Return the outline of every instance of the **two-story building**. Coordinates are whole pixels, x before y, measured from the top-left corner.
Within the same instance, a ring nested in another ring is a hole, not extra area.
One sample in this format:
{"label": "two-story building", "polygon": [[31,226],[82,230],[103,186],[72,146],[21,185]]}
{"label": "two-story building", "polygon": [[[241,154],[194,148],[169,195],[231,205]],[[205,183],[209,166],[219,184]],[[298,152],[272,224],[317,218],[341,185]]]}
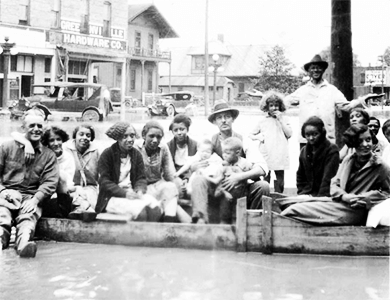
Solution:
{"label": "two-story building", "polygon": [[[122,64],[122,68],[126,68],[127,48],[127,34],[128,6],[126,1],[118,0],[18,0],[12,1],[0,0],[0,25],[1,39],[5,36],[9,36],[9,42],[15,43],[13,51],[15,55],[11,56],[11,63],[8,71],[9,85],[9,94],[11,99],[16,99],[22,96],[30,96],[32,83],[58,80],[78,82],[94,82],[95,70],[94,65],[101,62]],[[4,78],[4,66],[0,62],[0,78]],[[3,56],[0,60],[3,63]]]}
{"label": "two-story building", "polygon": [[[127,35],[128,47],[126,71],[126,85],[125,94],[140,99],[142,96],[142,92],[158,92],[159,80],[159,63],[166,63],[168,66],[171,62],[170,52],[164,52],[159,50],[159,39],[168,38],[177,38],[177,34],[154,5],[146,4],[148,5],[129,5],[128,10],[128,20]],[[97,77],[97,81],[105,84],[110,87],[120,87],[120,80],[118,80],[118,74],[122,74],[121,65],[115,63],[113,64],[98,64],[94,67],[99,68],[95,73]]]}
{"label": "two-story building", "polygon": [[[232,45],[224,42],[223,35],[219,35],[217,40],[209,41],[209,65],[207,68],[215,63],[217,67],[217,73],[209,72],[209,88],[211,93],[214,87],[214,78],[216,87],[216,100],[223,99],[230,101],[236,98],[238,94],[253,88],[252,79],[258,78],[260,69],[259,57],[271,47],[264,45]],[[205,79],[204,78],[205,65],[204,46],[198,47],[191,46],[187,47],[170,48],[172,59],[171,76],[168,76],[169,70],[165,67],[161,66],[161,70],[160,87],[164,92],[186,90],[192,91],[199,95],[204,94]],[[213,62],[213,54],[218,54],[218,61]],[[210,94],[210,99],[212,99],[212,94]]]}

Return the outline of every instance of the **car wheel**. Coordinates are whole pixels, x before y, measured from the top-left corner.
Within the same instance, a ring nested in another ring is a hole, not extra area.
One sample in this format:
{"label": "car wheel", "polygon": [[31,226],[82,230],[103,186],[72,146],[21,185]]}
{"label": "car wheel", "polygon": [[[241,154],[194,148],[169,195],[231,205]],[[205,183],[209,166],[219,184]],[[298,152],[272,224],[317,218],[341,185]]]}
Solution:
{"label": "car wheel", "polygon": [[175,109],[171,104],[166,110],[167,116],[170,117],[174,117],[175,115]]}
{"label": "car wheel", "polygon": [[131,101],[125,101],[125,106],[126,108],[130,108],[132,105],[131,106]]}
{"label": "car wheel", "polygon": [[95,122],[103,120],[102,119],[101,115],[95,110],[91,109],[87,110],[82,114],[82,120],[85,121],[91,121]]}

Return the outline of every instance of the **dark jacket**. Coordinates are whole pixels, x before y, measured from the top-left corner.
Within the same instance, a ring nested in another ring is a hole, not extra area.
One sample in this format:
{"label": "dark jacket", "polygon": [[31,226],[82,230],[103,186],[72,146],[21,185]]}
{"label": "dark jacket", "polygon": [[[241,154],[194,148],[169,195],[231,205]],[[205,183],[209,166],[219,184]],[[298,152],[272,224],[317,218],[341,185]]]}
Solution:
{"label": "dark jacket", "polygon": [[312,147],[309,143],[302,148],[299,159],[299,166],[297,172],[297,189],[299,195],[326,196],[330,196],[330,186],[331,180],[337,173],[339,165],[339,151],[337,146],[326,139],[317,150],[313,156]]}
{"label": "dark jacket", "polygon": [[[188,156],[193,156],[196,154],[197,150],[197,142],[189,137],[187,135],[187,142],[188,152]],[[169,149],[173,159],[176,171],[180,169],[182,166],[178,166],[175,162],[175,158],[176,146],[175,138],[172,139],[172,140],[167,143]]]}
{"label": "dark jacket", "polygon": [[[121,163],[120,158],[120,150],[117,142],[110,147],[105,149],[100,157],[98,164],[98,170],[100,175],[99,182],[99,193],[96,208],[96,212],[99,213],[104,211],[111,197],[126,197],[126,191],[118,186],[120,173],[120,167]],[[140,190],[145,193],[147,189],[147,185],[143,160],[141,153],[137,149],[133,148],[130,151],[131,169],[130,174],[130,178],[133,190],[136,192]]]}

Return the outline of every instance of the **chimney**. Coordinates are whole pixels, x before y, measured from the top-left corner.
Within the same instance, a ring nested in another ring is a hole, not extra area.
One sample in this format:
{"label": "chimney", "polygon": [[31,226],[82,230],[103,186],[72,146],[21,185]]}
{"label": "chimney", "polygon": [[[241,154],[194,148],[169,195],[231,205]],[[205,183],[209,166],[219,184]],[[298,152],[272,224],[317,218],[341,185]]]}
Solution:
{"label": "chimney", "polygon": [[224,35],[222,34],[218,34],[217,37],[218,41],[221,41],[219,42],[224,43]]}

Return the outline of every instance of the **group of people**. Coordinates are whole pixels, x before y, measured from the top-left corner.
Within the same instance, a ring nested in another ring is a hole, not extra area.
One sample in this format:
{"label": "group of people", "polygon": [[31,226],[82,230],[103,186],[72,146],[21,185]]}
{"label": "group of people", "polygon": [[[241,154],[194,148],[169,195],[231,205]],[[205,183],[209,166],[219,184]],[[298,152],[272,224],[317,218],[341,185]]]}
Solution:
{"label": "group of people", "polygon": [[[347,102],[341,92],[321,78],[328,64],[317,55],[305,67],[312,80],[285,99],[282,94],[272,91],[266,94],[261,101],[260,107],[265,113],[254,128],[242,135],[233,130],[234,122],[240,113],[225,102],[217,102],[207,120],[218,128],[218,132],[209,139],[193,140],[188,134],[191,124],[191,118],[183,114],[176,115],[169,127],[174,137],[167,143],[162,142],[165,129],[155,120],[147,122],[140,135],[129,122],[116,122],[105,133],[115,142],[100,154],[94,141],[96,134],[94,127],[83,123],[74,129],[71,140],[65,131],[56,126],[45,127],[45,114],[38,107],[30,109],[23,117],[22,133],[12,133],[13,139],[0,145],[0,239],[3,249],[9,246],[11,226],[16,226],[16,251],[22,257],[34,257],[38,248],[32,240],[37,222],[41,216],[70,218],[91,221],[100,213],[122,214],[132,221],[176,222],[204,224],[209,223],[231,224],[235,217],[235,205],[238,198],[246,196],[249,209],[260,209],[262,196],[270,194],[271,171],[275,172],[274,190],[282,194],[284,190],[284,172],[289,166],[288,140],[292,135],[292,128],[285,113],[288,101],[299,101],[302,140],[297,177],[298,197],[281,203],[281,214],[314,224],[365,224],[368,209],[379,207],[390,194],[390,168],[379,157],[381,153],[388,158],[390,151],[375,138],[380,126],[379,120],[369,117],[364,108],[367,97]],[[346,147],[340,151],[335,144],[335,108],[351,112],[351,127],[344,133]],[[381,129],[390,140],[390,120]],[[190,199],[191,208],[182,208],[179,199]]]}

